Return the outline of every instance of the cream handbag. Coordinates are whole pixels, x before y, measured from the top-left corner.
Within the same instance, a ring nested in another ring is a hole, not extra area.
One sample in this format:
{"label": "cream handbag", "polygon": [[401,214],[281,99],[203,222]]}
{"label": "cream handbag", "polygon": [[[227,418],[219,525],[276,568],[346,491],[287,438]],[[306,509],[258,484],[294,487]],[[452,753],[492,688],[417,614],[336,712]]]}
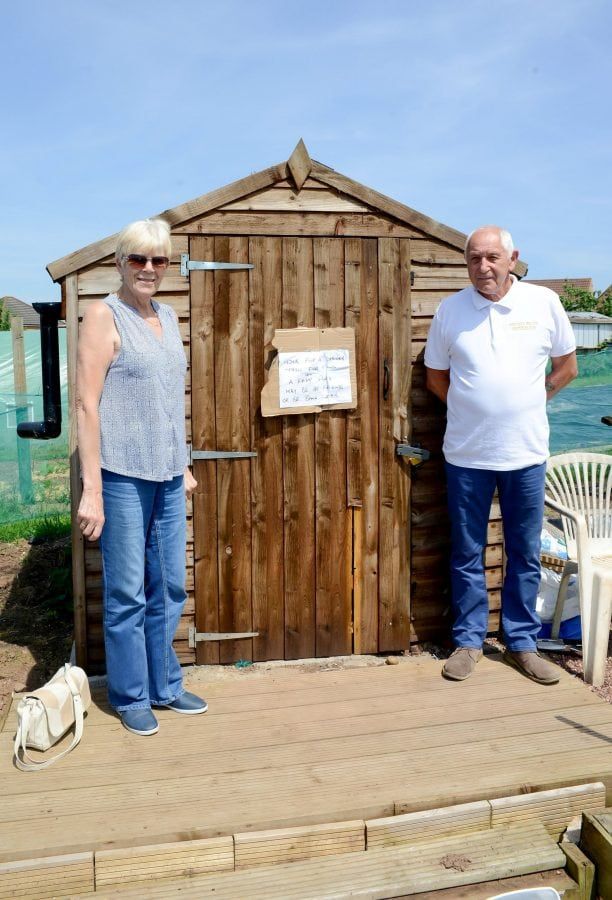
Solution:
{"label": "cream handbag", "polygon": [[[78,743],[82,737],[84,712],[88,709],[91,699],[89,684],[86,673],[79,667],[65,664],[44,686],[26,695],[20,700],[17,708],[18,724],[14,745],[15,761],[18,768],[23,771],[35,771],[48,767],[69,753]],[[75,726],[75,733],[70,746],[52,758],[45,760],[35,760],[27,754],[26,746],[45,752],[53,745],[73,726]]]}

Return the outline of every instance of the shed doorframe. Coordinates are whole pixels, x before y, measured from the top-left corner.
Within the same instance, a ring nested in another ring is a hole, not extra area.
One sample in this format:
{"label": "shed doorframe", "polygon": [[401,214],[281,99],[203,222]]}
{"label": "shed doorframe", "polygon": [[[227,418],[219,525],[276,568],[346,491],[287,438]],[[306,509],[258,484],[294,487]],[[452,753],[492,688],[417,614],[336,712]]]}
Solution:
{"label": "shed doorframe", "polygon": [[[199,632],[260,632],[254,639],[200,643],[195,650],[197,663],[296,658],[405,650],[410,640],[409,514],[410,463],[394,454],[397,443],[410,441],[410,239],[404,238],[296,237],[191,235],[190,259],[253,263],[251,272],[190,271],[192,443],[194,450],[257,451],[256,459],[201,460],[193,463],[198,486],[194,499],[195,628]],[[274,351],[271,344],[275,328],[301,326],[351,326],[356,331],[358,409],[262,419],[258,398]]]}

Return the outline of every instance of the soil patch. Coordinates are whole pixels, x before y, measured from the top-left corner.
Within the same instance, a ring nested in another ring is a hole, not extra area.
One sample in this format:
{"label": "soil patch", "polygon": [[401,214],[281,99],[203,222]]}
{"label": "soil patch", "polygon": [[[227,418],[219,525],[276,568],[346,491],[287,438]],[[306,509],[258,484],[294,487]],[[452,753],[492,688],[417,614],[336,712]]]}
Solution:
{"label": "soil patch", "polygon": [[61,665],[69,659],[72,641],[72,610],[70,537],[64,537],[31,545],[25,539],[12,543],[0,543],[0,722],[10,702],[12,692],[36,688],[48,680]]}

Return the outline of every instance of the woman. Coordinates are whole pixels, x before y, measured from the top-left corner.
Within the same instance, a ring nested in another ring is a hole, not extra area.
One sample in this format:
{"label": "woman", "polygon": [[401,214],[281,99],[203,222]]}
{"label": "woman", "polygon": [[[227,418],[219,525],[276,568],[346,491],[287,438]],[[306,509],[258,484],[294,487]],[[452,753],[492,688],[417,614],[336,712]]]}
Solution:
{"label": "woman", "polygon": [[115,262],[122,281],[117,293],[90,304],[84,316],[79,338],[77,370],[77,422],[83,489],[77,517],[83,536],[92,542],[100,537],[103,565],[104,595],[104,630],[109,701],[129,731],[143,736],[158,732],[158,724],[150,706],[161,706],[188,715],[206,712],[207,702],[183,689],[181,670],[172,642],[185,601],[185,500],[197,485],[186,463],[184,408],[185,355],[175,314],[170,306],[153,301],[171,256],[170,228],[162,219],[136,221],[119,234]]}

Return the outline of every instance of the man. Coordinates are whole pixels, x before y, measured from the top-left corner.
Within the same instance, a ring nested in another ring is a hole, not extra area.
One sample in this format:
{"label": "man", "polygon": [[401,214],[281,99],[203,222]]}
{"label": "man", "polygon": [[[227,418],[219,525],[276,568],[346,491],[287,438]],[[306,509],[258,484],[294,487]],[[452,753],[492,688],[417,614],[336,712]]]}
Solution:
{"label": "man", "polygon": [[[465,253],[471,286],[443,300],[434,317],[425,350],[427,387],[449,407],[444,442],[452,542],[451,573],[455,651],[444,665],[443,676],[458,681],[469,677],[481,656],[488,623],[488,604],[483,559],[491,501],[497,487],[502,515],[507,562],[502,594],[501,624],[506,646],[504,659],[528,677],[544,685],[558,682],[557,669],[536,653],[536,636],[541,626],[535,610],[540,577],[540,547],[548,437],[545,403],[578,374],[572,327],[557,295],[548,289],[520,282],[511,274],[519,257],[508,232],[496,226],[484,226],[468,235]],[[544,373],[550,357],[552,368],[548,376]]]}

